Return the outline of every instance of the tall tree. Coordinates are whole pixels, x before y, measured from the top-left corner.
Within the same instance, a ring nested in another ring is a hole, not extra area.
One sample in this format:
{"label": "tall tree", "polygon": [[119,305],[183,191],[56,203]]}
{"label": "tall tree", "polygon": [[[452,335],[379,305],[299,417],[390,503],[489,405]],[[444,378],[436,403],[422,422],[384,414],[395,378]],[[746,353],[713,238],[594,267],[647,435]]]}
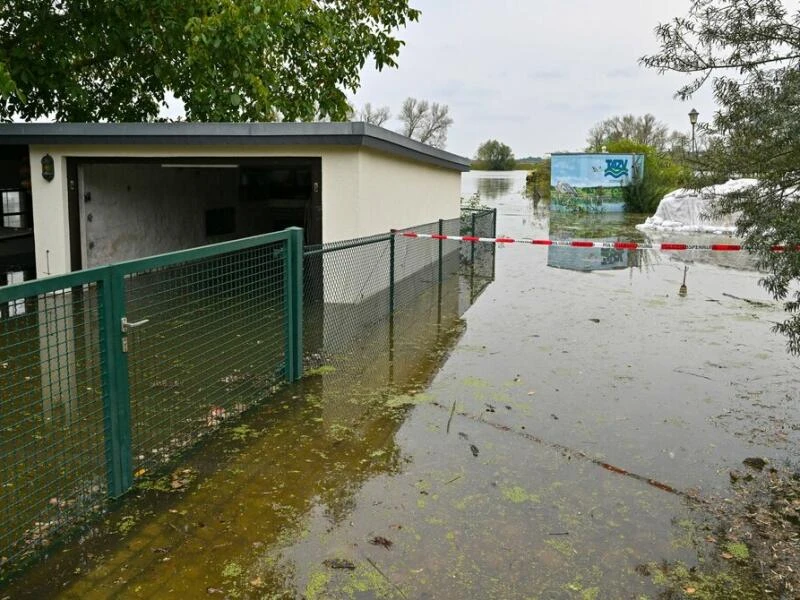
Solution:
{"label": "tall tree", "polygon": [[449,106],[409,97],[404,100],[398,116],[401,122],[401,134],[438,148],[444,148],[446,144],[448,131],[454,120],[449,115]]}
{"label": "tall tree", "polygon": [[[737,229],[745,247],[757,256],[758,266],[769,273],[761,282],[776,299],[782,301],[789,317],[774,330],[787,335],[789,352],[800,354],[800,255],[796,247],[800,240],[800,205],[797,192],[800,183],[800,11],[794,4],[791,10],[779,0],[693,0],[688,15],[659,26],[656,31],[660,44],[660,52],[641,58],[644,65],[663,71],[673,71],[690,75],[694,78],[678,90],[677,96],[685,100],[706,84],[712,85],[718,107],[711,121],[702,127],[709,135],[709,145],[697,168],[715,180],[751,173],[759,179],[758,185],[725,196],[715,205],[717,214],[739,214]],[[775,245],[787,245],[790,251],[776,252],[772,250]]]}
{"label": "tall tree", "polygon": [[422,124],[417,137],[419,141],[438,148],[444,148],[446,145],[448,129],[452,125],[453,120],[449,115],[449,107],[435,102],[430,105],[430,109]]}
{"label": "tall tree", "polygon": [[386,106],[375,108],[368,102],[362,107],[357,116],[360,121],[378,126],[382,126],[387,121],[391,118],[391,113],[390,108]]}
{"label": "tall tree", "polygon": [[348,109],[346,94],[359,88],[361,66],[372,57],[377,68],[394,67],[402,42],[396,36],[397,29],[419,18],[419,11],[409,7],[409,0],[194,0],[190,2],[130,0],[123,2],[88,2],[81,0],[6,0],[0,4],[0,120],[51,117],[60,121],[138,121],[156,119],[169,91],[185,103],[186,119],[202,121],[237,121],[310,120],[317,116],[344,119]]}
{"label": "tall tree", "polygon": [[509,146],[491,138],[480,145],[476,153],[477,166],[482,169],[491,170],[509,170],[513,169],[516,163],[513,152]]}
{"label": "tall tree", "polygon": [[400,110],[399,117],[402,123],[400,133],[407,137],[414,138],[422,128],[429,109],[429,104],[427,100],[418,100],[415,98],[409,97],[404,100]]}
{"label": "tall tree", "polygon": [[595,125],[590,131],[587,140],[588,145],[590,150],[599,151],[603,145],[607,145],[611,142],[625,139],[643,145],[650,146],[659,151],[667,150],[670,134],[667,125],[658,121],[654,115],[648,113],[640,117],[629,114],[608,118]]}

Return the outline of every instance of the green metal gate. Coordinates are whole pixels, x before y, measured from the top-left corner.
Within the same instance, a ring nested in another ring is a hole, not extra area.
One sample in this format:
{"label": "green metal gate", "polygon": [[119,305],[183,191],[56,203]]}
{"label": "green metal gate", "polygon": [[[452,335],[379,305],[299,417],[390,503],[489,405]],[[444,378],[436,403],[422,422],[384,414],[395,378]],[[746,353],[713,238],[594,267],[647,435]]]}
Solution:
{"label": "green metal gate", "polygon": [[165,463],[224,421],[268,396],[279,383],[299,379],[302,367],[302,229],[292,228],[285,231],[116,264],[0,288],[0,306],[5,317],[0,319],[0,565],[26,557],[52,542],[55,536],[103,509],[104,500],[125,494],[137,478]]}

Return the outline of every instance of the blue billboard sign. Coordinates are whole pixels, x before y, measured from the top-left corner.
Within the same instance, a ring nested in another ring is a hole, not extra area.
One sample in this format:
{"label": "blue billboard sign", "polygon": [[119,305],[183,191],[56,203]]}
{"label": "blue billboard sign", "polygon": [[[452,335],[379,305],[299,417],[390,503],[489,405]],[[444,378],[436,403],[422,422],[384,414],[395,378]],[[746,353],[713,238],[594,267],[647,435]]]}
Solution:
{"label": "blue billboard sign", "polygon": [[624,210],[623,189],[643,176],[644,168],[644,155],[638,154],[579,153],[575,154],[552,154],[551,159],[551,209],[579,212],[619,212]]}
{"label": "blue billboard sign", "polygon": [[575,188],[619,187],[630,184],[633,179],[642,177],[644,165],[644,156],[639,154],[621,154],[594,153],[590,154],[554,154],[551,158],[551,186],[557,187],[560,182]]}

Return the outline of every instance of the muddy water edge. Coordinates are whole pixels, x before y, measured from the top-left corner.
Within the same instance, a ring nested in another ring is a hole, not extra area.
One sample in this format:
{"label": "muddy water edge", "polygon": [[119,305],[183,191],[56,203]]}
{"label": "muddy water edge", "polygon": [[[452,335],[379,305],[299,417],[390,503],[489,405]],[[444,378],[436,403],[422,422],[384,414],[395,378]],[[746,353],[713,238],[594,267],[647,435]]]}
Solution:
{"label": "muddy water edge", "polygon": [[[457,299],[441,304],[430,295],[348,352],[329,357],[328,364],[235,423],[223,423],[208,442],[159,478],[148,480],[80,537],[52,548],[48,557],[0,588],[2,598],[536,598],[761,598],[737,539],[727,539],[706,506],[729,491],[731,469],[741,469],[744,458],[759,456],[774,464],[797,463],[797,370],[781,339],[769,331],[783,313],[757,285],[758,275],[748,264],[698,253],[682,256],[653,252],[641,257],[613,257],[615,268],[592,270],[587,255],[551,256],[545,248],[511,245],[497,249],[496,279],[460,318]],[[471,173],[464,179],[464,196],[480,190],[483,202],[498,209],[498,235],[524,237],[643,238],[631,227],[645,217],[575,217],[553,214],[524,197],[524,173],[497,175]],[[687,265],[687,296],[677,294]],[[455,299],[465,284],[458,281],[449,292]]]}

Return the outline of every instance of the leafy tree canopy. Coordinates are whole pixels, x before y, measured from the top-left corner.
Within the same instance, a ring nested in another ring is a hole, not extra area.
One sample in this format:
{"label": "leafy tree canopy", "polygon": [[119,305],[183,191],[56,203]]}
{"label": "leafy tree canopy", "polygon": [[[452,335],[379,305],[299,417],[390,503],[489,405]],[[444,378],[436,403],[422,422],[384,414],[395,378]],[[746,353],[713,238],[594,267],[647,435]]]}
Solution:
{"label": "leafy tree canopy", "polygon": [[708,146],[696,168],[705,176],[698,178],[697,184],[750,174],[760,180],[758,186],[723,198],[715,205],[718,214],[739,214],[737,225],[745,247],[756,255],[759,267],[767,272],[761,283],[775,298],[782,301],[790,317],[774,328],[787,336],[789,352],[800,353],[800,251],[772,252],[773,245],[795,245],[800,243],[800,203],[797,192],[800,181],[800,18],[800,11],[793,2],[791,10],[780,0],[693,0],[688,15],[659,26],[656,31],[660,44],[659,53],[641,58],[644,65],[660,70],[689,74],[694,78],[676,93],[681,98],[687,98],[704,85],[712,85],[718,108],[711,121],[702,127],[709,136]]}
{"label": "leafy tree canopy", "polygon": [[496,140],[492,139],[487,141],[480,145],[476,153],[476,160],[478,168],[489,170],[511,170],[515,167],[516,163],[513,152],[510,147]]}
{"label": "leafy tree canopy", "polygon": [[6,0],[0,4],[0,120],[50,117],[60,121],[143,121],[156,119],[168,91],[185,103],[186,119],[200,121],[251,121],[345,119],[349,108],[345,94],[358,88],[361,67],[372,57],[377,68],[393,67],[402,42],[394,36],[397,29],[418,19],[420,12],[409,7],[409,0],[194,0],[187,2],[168,0],[122,0],[118,2],[89,2],[78,0]]}
{"label": "leafy tree canopy", "polygon": [[654,213],[661,199],[668,193],[686,184],[690,176],[690,171],[687,166],[672,159],[669,154],[658,151],[655,147],[624,139],[608,142],[607,150],[612,153],[636,153],[645,155],[644,171],[632,184],[624,189],[624,200],[628,211],[644,213]]}

